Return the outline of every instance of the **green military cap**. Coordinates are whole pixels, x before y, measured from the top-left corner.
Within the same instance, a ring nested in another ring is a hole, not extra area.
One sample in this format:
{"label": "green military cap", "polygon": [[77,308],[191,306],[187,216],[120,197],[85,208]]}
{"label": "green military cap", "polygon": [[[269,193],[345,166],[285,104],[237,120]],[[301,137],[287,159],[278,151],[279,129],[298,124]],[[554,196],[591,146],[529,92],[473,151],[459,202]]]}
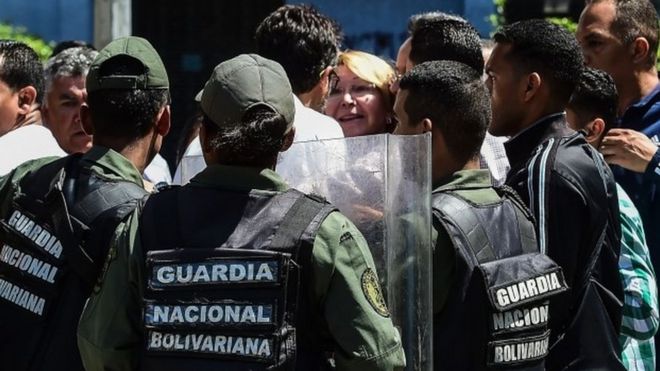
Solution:
{"label": "green military cap", "polygon": [[222,63],[216,66],[210,78],[206,83],[201,94],[201,109],[216,125],[223,126],[232,125],[239,122],[248,110],[259,105],[265,106],[282,115],[287,120],[288,128],[292,128],[295,112],[293,93],[287,76],[282,66],[278,63],[255,54],[243,54]]}
{"label": "green military cap", "polygon": [[[168,76],[164,65],[158,53],[147,40],[139,37],[129,36],[114,40],[101,50],[98,55],[92,63],[86,78],[86,88],[88,92],[109,89],[123,89],[127,90],[138,89],[169,89],[169,83]],[[138,61],[144,68],[144,72],[136,75],[121,75],[103,76],[102,69],[104,63],[118,56],[128,57]]]}

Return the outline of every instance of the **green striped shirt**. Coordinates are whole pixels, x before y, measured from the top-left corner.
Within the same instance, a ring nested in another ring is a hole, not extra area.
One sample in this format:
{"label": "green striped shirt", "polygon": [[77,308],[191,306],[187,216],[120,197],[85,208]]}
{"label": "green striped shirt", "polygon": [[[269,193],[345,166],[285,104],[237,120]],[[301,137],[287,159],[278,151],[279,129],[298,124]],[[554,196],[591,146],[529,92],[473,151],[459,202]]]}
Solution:
{"label": "green striped shirt", "polygon": [[657,289],[654,270],[650,260],[641,218],[633,203],[623,189],[617,185],[620,211],[622,241],[619,262],[619,269],[624,290],[624,302],[620,341],[623,347],[622,358],[624,364],[628,370],[655,370],[655,357],[654,336],[658,328],[659,317],[658,312]]}

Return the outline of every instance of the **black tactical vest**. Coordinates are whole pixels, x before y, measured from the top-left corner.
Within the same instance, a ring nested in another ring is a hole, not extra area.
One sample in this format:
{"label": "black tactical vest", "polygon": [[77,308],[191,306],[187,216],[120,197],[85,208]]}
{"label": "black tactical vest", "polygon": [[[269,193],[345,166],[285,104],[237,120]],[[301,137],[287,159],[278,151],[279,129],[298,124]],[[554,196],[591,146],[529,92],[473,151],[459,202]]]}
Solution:
{"label": "black tactical vest", "polygon": [[314,238],[321,223],[335,208],[325,202],[292,190],[282,193],[266,191],[232,192],[200,187],[169,188],[147,200],[140,224],[140,234],[146,257],[146,266],[143,319],[145,336],[142,369],[147,370],[317,370],[321,368],[324,346],[313,341],[316,329],[309,314],[314,309],[309,308],[305,282],[310,282],[309,266]]}
{"label": "black tactical vest", "polygon": [[502,198],[500,202],[484,205],[477,205],[450,191],[437,192],[433,194],[433,212],[435,228],[446,230],[454,246],[456,255],[454,279],[444,310],[434,316],[434,370],[493,370],[504,369],[527,370],[545,370],[544,361],[549,349],[550,333],[548,329],[549,309],[548,298],[568,289],[561,268],[547,256],[540,253],[534,231],[533,218],[513,190],[505,187],[496,189]]}
{"label": "black tactical vest", "polygon": [[9,211],[0,221],[0,333],[3,339],[0,343],[0,370],[83,370],[76,340],[77,324],[85,302],[91,293],[108,252],[108,242],[118,223],[135,208],[146,191],[131,182],[104,179],[78,166],[79,154],[57,160],[25,176],[20,182],[22,193],[16,195]]}

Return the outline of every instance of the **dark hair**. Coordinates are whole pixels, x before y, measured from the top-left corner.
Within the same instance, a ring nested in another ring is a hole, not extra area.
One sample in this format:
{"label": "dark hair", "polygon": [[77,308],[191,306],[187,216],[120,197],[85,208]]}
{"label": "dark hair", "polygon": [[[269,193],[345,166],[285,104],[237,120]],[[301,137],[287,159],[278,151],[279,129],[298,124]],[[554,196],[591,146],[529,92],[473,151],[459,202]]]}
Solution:
{"label": "dark hair", "polygon": [[[657,13],[655,8],[651,1],[647,0],[611,0],[615,6],[616,14],[611,26],[612,33],[620,39],[627,46],[639,37],[644,37],[649,43],[648,67],[654,66],[656,61],[656,56],[658,48],[658,34],[659,30]],[[604,1],[602,0],[586,0],[587,5]]]}
{"label": "dark hair", "polygon": [[448,19],[461,20],[465,21],[464,19],[458,16],[453,15],[439,11],[431,11],[417,14],[410,16],[408,21],[407,28],[409,36],[412,36],[419,23],[435,19]]}
{"label": "dark hair", "polygon": [[21,42],[9,40],[0,40],[0,80],[7,84],[11,89],[16,91],[28,86],[34,87],[37,93],[36,102],[41,103],[43,96],[44,84],[43,67],[36,52],[27,45]]}
{"label": "dark hair", "polygon": [[209,138],[213,153],[218,153],[221,164],[258,167],[265,166],[271,166],[275,160],[284,143],[284,137],[287,130],[287,123],[285,118],[268,107],[263,105],[258,105],[249,109],[243,116],[240,122],[229,125],[218,126],[208,116],[204,115],[202,123]]}
{"label": "dark hair", "polygon": [[52,53],[49,58],[51,58],[55,56],[61,52],[68,49],[78,47],[82,47],[88,49],[96,50],[96,48],[91,44],[87,42],[80,40],[67,40],[57,43],[53,49]]}
{"label": "dark hair", "polygon": [[[88,103],[94,127],[94,135],[109,138],[139,139],[145,136],[152,128],[156,117],[161,108],[169,103],[169,89],[103,89],[88,92]],[[129,76],[141,75],[145,73],[145,67],[141,62],[127,55],[120,55],[111,58],[103,63],[99,71],[99,77],[124,75]]]}
{"label": "dark hair", "polygon": [[264,19],[258,27],[255,35],[258,54],[266,58],[274,60],[282,65],[289,78],[294,94],[300,94],[310,91],[320,80],[320,74],[326,67],[334,65],[342,39],[342,35],[339,27],[334,21],[320,13],[312,7],[304,5],[299,6],[291,5],[286,5],[279,8]]}
{"label": "dark hair", "polygon": [[605,133],[616,124],[618,101],[618,95],[614,81],[610,75],[603,71],[591,68],[585,68],[573,93],[569,102],[568,107],[575,112],[580,120],[580,126],[596,118],[601,118],[605,123]]}
{"label": "dark hair", "polygon": [[415,64],[436,60],[450,60],[463,63],[482,73],[484,65],[483,55],[481,49],[480,37],[477,30],[465,20],[459,17],[440,13],[432,16],[428,15],[417,20],[413,28],[411,43],[410,60]]}
{"label": "dark hair", "polygon": [[409,92],[404,107],[411,123],[420,122],[426,118],[432,120],[434,128],[439,128],[443,135],[449,151],[460,161],[468,161],[478,154],[486,134],[487,129],[491,119],[491,111],[489,94],[481,79],[481,74],[465,64],[453,61],[432,61],[423,63],[414,67],[404,75],[400,82],[400,89]]}
{"label": "dark hair", "polygon": [[551,89],[554,101],[564,107],[567,103],[583,69],[584,62],[580,48],[573,34],[562,27],[540,19],[535,19],[518,22],[504,26],[496,32],[493,38],[497,44],[508,44],[513,46],[507,56],[514,67],[526,73],[537,72],[547,82]]}

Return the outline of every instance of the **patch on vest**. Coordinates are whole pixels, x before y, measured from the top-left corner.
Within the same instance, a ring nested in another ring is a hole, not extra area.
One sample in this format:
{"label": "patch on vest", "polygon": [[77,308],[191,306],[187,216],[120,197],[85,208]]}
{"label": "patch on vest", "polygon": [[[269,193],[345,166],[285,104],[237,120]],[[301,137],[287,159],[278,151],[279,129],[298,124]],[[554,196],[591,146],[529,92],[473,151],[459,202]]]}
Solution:
{"label": "patch on vest", "polygon": [[40,296],[36,295],[25,289],[1,278],[0,279],[0,298],[1,298],[22,308],[36,315],[43,316],[46,304],[46,300]]}
{"label": "patch on vest", "polygon": [[166,326],[197,327],[201,325],[206,325],[206,327],[217,327],[235,325],[246,325],[250,326],[259,325],[269,325],[274,324],[274,316],[273,305],[256,304],[248,303],[237,303],[234,301],[229,301],[222,303],[194,303],[188,304],[168,305],[157,303],[151,304],[147,304],[145,311],[145,324],[149,326]]}
{"label": "patch on vest", "polygon": [[49,283],[54,283],[58,268],[35,257],[27,253],[23,252],[8,245],[5,243],[0,251],[0,262],[23,272],[25,272],[34,277]]}
{"label": "patch on vest", "polygon": [[363,293],[367,300],[378,314],[384,317],[389,317],[390,314],[383,296],[381,288],[375,273],[371,268],[367,268],[364,272],[361,278],[361,284]]}
{"label": "patch on vest", "polygon": [[490,288],[490,299],[494,306],[500,311],[505,311],[511,308],[517,307],[523,304],[543,299],[545,298],[567,290],[568,288],[562,272],[560,268],[541,274],[528,279],[497,287]]}
{"label": "patch on vest", "polygon": [[546,326],[549,318],[549,306],[547,302],[543,304],[530,307],[520,308],[516,308],[508,311],[496,313],[492,313],[492,318],[491,327],[494,333],[510,332],[515,331],[524,331],[540,327]]}
{"label": "patch on vest", "polygon": [[12,213],[7,221],[2,222],[16,233],[28,239],[34,243],[34,245],[54,257],[59,259],[62,253],[63,249],[62,245],[55,235],[53,235],[47,227],[37,224],[28,214],[16,209]]}
{"label": "patch on vest", "polygon": [[152,268],[152,274],[149,281],[150,286],[154,288],[176,287],[187,286],[228,285],[247,283],[277,283],[279,280],[280,264],[279,260],[259,258],[261,259],[219,259],[200,262],[172,264],[155,264]]}
{"label": "patch on vest", "polygon": [[240,359],[258,360],[267,361],[273,359],[274,345],[274,341],[268,338],[256,337],[231,336],[200,333],[188,333],[184,334],[153,331],[149,331],[147,342],[147,351],[186,353],[192,353]]}
{"label": "patch on vest", "polygon": [[504,366],[517,364],[539,360],[544,358],[548,355],[550,330],[538,336],[517,338],[503,341],[496,341],[490,342],[488,346],[489,350],[489,357],[488,362],[490,366]]}

